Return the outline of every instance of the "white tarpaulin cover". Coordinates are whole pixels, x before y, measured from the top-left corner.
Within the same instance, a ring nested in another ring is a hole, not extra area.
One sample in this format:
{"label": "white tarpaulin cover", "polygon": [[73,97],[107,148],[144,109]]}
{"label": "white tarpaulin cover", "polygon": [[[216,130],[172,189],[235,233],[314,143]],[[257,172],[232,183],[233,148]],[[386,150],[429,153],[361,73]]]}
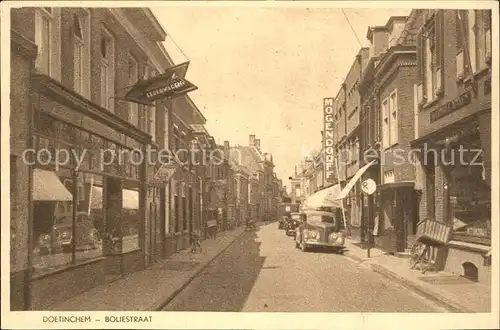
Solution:
{"label": "white tarpaulin cover", "polygon": [[346,198],[356,183],[361,177],[368,169],[368,168],[376,162],[376,160],[374,160],[369,163],[365,165],[357,171],[355,175],[353,176],[349,182],[336,197],[338,200]]}
{"label": "white tarpaulin cover", "polygon": [[342,208],[342,205],[340,201],[335,198],[340,193],[341,189],[339,183],[330,187],[321,190],[308,197],[303,204],[303,209],[314,209],[324,207]]}
{"label": "white tarpaulin cover", "polygon": [[33,200],[38,201],[72,201],[73,197],[72,195],[59,179],[56,173],[54,172],[38,169],[33,169]]}

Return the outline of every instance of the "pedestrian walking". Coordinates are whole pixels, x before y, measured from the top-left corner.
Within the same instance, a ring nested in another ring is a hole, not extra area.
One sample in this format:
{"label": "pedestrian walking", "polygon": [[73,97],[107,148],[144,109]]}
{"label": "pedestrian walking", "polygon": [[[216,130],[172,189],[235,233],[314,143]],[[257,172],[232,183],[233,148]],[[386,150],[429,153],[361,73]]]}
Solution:
{"label": "pedestrian walking", "polygon": [[191,248],[190,252],[196,252],[199,250],[200,254],[202,251],[201,243],[200,236],[200,235],[198,231],[192,231],[190,234],[190,242]]}
{"label": "pedestrian walking", "polygon": [[215,220],[211,220],[207,221],[207,226],[209,237],[215,239],[216,237],[216,233],[218,228],[217,221]]}

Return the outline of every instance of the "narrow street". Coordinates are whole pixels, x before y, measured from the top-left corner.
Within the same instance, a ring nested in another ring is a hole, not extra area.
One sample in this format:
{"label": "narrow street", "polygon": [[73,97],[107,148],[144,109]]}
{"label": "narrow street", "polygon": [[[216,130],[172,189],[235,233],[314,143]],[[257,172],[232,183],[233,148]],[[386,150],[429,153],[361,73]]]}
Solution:
{"label": "narrow street", "polygon": [[254,232],[247,232],[212,263],[163,309],[168,311],[279,312],[444,312],[440,308],[404,288],[369,270],[361,267],[344,256],[326,252],[303,252],[295,247],[293,238],[286,236],[282,230],[277,230],[277,223],[271,223]]}

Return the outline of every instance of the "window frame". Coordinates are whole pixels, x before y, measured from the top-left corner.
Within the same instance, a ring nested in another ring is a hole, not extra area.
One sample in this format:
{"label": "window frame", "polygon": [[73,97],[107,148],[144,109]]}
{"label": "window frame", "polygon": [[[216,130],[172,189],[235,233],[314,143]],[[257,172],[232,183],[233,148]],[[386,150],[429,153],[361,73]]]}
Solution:
{"label": "window frame", "polygon": [[[74,73],[73,78],[74,86],[74,90],[89,99],[91,96],[91,79],[90,75],[91,57],[91,33],[90,29],[91,21],[90,10],[86,8],[82,8],[77,12],[73,13],[73,20],[78,19],[82,35],[81,38],[75,34],[74,30],[72,31],[73,43],[73,55],[74,67],[73,65]],[[79,61],[77,61],[77,52],[79,53],[78,56]],[[76,75],[78,71],[80,75]]]}
{"label": "window frame", "polygon": [[[135,56],[131,53],[128,53],[128,86],[132,86],[136,84],[139,78],[139,62]],[[127,110],[127,120],[136,127],[140,127],[139,112],[139,107],[138,103],[130,101],[129,100]],[[130,74],[132,69],[132,75]]]}
{"label": "window frame", "polygon": [[[389,136],[389,143],[391,147],[398,144],[399,136],[399,124],[398,97],[397,88],[390,93],[389,98],[389,127],[390,131]],[[391,100],[395,100],[391,105]]]}
{"label": "window frame", "polygon": [[[487,25],[487,19],[484,15],[491,14],[491,10],[481,10],[472,9],[468,10],[456,10],[457,35],[459,32],[464,40],[457,40],[457,55],[456,59],[457,77],[458,83],[469,79],[473,76],[482,72],[488,68],[491,62],[491,18],[488,19],[489,25]],[[468,65],[469,59],[471,68]]]}
{"label": "window frame", "polygon": [[[103,25],[101,27],[101,48],[102,46],[102,39],[105,38],[105,44],[106,54],[102,54],[102,48],[101,51],[101,60],[100,64],[101,72],[101,106],[105,108],[109,111],[114,113],[115,111],[114,107],[115,77],[116,54],[115,51],[116,40],[109,30]],[[106,83],[104,87],[103,86],[103,76],[102,78],[103,67],[106,74]],[[103,88],[106,90],[103,94]]]}
{"label": "window frame", "polygon": [[390,127],[389,106],[389,101],[388,97],[387,97],[382,100],[381,104],[382,120],[382,125],[384,126],[382,130],[382,145],[384,149],[386,149],[390,148]]}
{"label": "window frame", "polygon": [[428,102],[432,102],[435,98],[435,70],[433,58],[435,53],[434,46],[432,46],[433,40],[433,35],[427,35],[424,39],[425,48],[424,49],[425,54],[424,61],[425,65],[424,72],[424,92],[425,98]]}
{"label": "window frame", "polygon": [[[35,43],[38,47],[37,54],[35,61],[35,68],[39,73],[48,75],[56,80],[61,81],[61,66],[60,62],[61,56],[61,8],[53,7],[41,7],[35,9]],[[47,64],[47,68],[43,68],[41,62],[44,58],[40,55],[45,49],[40,45],[42,44],[43,34],[41,28],[43,19],[48,20],[48,37],[47,35],[48,48],[46,56]]]}

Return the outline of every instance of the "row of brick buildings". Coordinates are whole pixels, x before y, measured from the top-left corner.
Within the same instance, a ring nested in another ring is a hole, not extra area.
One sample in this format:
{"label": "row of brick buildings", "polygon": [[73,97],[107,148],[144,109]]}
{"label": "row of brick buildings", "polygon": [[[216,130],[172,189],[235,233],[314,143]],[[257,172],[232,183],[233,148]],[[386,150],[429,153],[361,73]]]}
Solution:
{"label": "row of brick buildings", "polygon": [[[202,237],[213,223],[220,230],[233,228],[247,216],[263,217],[271,215],[275,206],[272,198],[279,187],[279,181],[274,173],[272,159],[257,147],[254,161],[240,163],[227,142],[219,146],[205,128],[206,119],[188,95],[157,101],[149,106],[126,101],[125,96],[138,81],[159,75],[174,64],[163,45],[166,33],[148,8],[94,8],[24,7],[11,10],[10,177],[11,221],[11,310],[39,310],[116,278],[144,268],[189,246],[191,232],[201,232]],[[169,151],[167,167],[160,162],[160,151]],[[180,157],[188,150],[197,150],[192,157]],[[71,158],[60,160],[62,151],[67,151]]]}
{"label": "row of brick buildings", "polygon": [[[334,146],[339,159],[334,180],[328,181],[323,174],[324,149],[307,161],[306,166],[292,178],[292,194],[296,191],[304,197],[320,189],[339,183],[344,187],[359,170],[373,160],[379,161],[368,167],[343,201],[353,236],[364,242],[368,241],[391,253],[409,251],[416,237],[418,224],[428,217],[452,225],[454,230],[447,248],[440,251],[438,266],[450,272],[469,276],[486,283],[490,282],[491,213],[491,10],[433,10],[415,9],[406,17],[391,17],[385,25],[370,27],[367,34],[370,46],[359,50],[333,102]],[[377,184],[376,194],[368,196],[361,192],[360,182],[370,178]]]}

